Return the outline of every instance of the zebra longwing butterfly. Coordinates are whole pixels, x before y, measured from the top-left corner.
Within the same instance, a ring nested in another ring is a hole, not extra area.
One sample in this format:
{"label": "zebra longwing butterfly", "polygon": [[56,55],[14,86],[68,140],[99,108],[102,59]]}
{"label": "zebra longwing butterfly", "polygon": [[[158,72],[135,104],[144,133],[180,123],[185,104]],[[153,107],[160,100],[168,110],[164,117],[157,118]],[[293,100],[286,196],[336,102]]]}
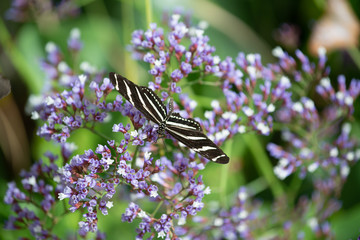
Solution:
{"label": "zebra longwing butterfly", "polygon": [[158,134],[163,135],[165,131],[177,140],[209,160],[219,163],[225,164],[229,162],[229,157],[213,142],[203,133],[200,124],[192,118],[183,118],[177,113],[173,112],[172,102],[170,102],[169,112],[167,112],[166,108],[159,97],[150,89],[143,86],[139,86],[122,76],[112,72],[109,75],[110,80],[117,91],[136,108],[149,120],[159,125]]}

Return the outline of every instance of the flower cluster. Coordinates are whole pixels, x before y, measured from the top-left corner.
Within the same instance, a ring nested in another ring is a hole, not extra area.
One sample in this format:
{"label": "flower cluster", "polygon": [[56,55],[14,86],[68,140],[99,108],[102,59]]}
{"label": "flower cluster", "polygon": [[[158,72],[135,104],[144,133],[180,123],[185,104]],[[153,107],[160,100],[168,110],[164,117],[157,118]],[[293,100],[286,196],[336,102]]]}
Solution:
{"label": "flower cluster", "polygon": [[[37,239],[59,239],[56,235],[52,234],[51,229],[54,223],[44,217],[53,213],[56,202],[57,195],[63,190],[64,186],[60,180],[60,175],[58,172],[58,166],[55,164],[57,157],[50,153],[45,154],[49,161],[48,165],[44,161],[40,160],[31,167],[30,171],[22,171],[20,175],[22,179],[22,190],[16,186],[15,182],[10,182],[4,198],[4,202],[10,205],[16,216],[10,216],[4,228],[13,230],[18,229],[28,229],[33,237]],[[39,201],[39,205],[35,205],[37,208],[31,211],[29,207],[35,201]]]}
{"label": "flower cluster", "polygon": [[[148,216],[138,205],[134,203],[130,203],[124,214],[122,216],[122,221],[126,221],[130,223],[137,217],[142,219],[141,223],[139,224],[139,228],[136,229],[137,233],[138,233],[137,238],[142,238],[144,237],[146,233],[150,233],[151,231],[152,226],[157,233],[158,231],[158,233],[157,237],[164,238],[165,236],[169,237],[169,233],[171,229],[172,225],[172,221],[173,217],[178,218],[177,215],[173,216],[173,214],[168,215],[164,214],[161,215],[160,219],[156,219]],[[151,238],[155,237],[154,232],[152,235],[151,233]]]}
{"label": "flower cluster", "polygon": [[[321,79],[319,84],[316,89],[318,94],[323,98],[323,100],[329,103],[322,113],[317,110],[313,101],[303,96],[300,101],[294,102],[283,108],[278,113],[278,121],[284,123],[284,129],[281,136],[288,146],[286,149],[273,143],[268,144],[268,149],[271,155],[279,160],[278,164],[274,169],[275,174],[280,178],[283,179],[295,172],[299,172],[303,179],[307,173],[318,173],[322,179],[326,181],[330,192],[334,191],[338,194],[340,194],[342,184],[346,179],[350,170],[350,166],[360,159],[360,149],[357,139],[351,137],[351,124],[343,120],[353,114],[354,108],[353,103],[360,93],[360,81],[352,80],[349,89],[346,89],[344,76],[338,77],[338,91],[333,89],[328,78]],[[298,125],[294,130],[289,127],[294,124]]]}
{"label": "flower cluster", "polygon": [[222,238],[231,239],[254,239],[261,236],[261,232],[264,226],[266,215],[261,208],[262,206],[260,201],[252,201],[246,188],[242,186],[238,191],[238,192],[234,201],[229,209],[227,209],[219,205],[214,205],[210,212],[211,212],[210,217],[199,217],[192,219],[196,227],[184,226],[177,226],[175,230],[176,234],[180,237],[188,237],[192,239],[224,239]]}
{"label": "flower cluster", "polygon": [[[180,223],[175,229],[175,233],[180,237],[185,237],[202,240],[203,239],[257,239],[265,237],[268,229],[274,229],[278,228],[282,229],[276,235],[277,239],[308,239],[312,235],[306,230],[310,230],[317,238],[331,239],[334,238],[328,219],[332,214],[340,209],[341,205],[339,201],[335,199],[323,200],[327,197],[321,192],[317,191],[313,193],[311,197],[302,196],[297,202],[296,206],[293,208],[289,206],[284,198],[277,199],[270,210],[262,201],[254,200],[249,190],[245,187],[240,187],[236,196],[230,207],[226,208],[218,204],[212,206],[211,212],[208,216],[192,218],[193,225],[183,226]],[[303,227],[298,228],[299,225]]]}
{"label": "flower cluster", "polygon": [[[47,54],[47,58],[40,63],[47,76],[50,80],[44,89],[50,91],[42,96],[32,96],[29,102],[33,106],[32,119],[40,119],[46,122],[38,130],[37,134],[47,140],[51,139],[60,143],[64,143],[73,131],[80,128],[93,128],[94,124],[103,122],[107,115],[106,112],[113,109],[112,105],[105,102],[106,97],[113,88],[108,78],[101,82],[103,74],[94,70],[96,69],[84,61],[80,66],[82,73],[81,75],[75,73],[64,60],[64,57],[59,48],[53,43],[48,43],[46,47]],[[68,43],[69,52],[76,53],[81,49],[82,44],[79,38],[80,33],[78,29],[74,29],[71,33]],[[67,89],[61,92],[50,85],[56,82]],[[97,98],[93,100],[88,99],[86,95],[90,89]],[[89,83],[89,79],[94,79]]]}
{"label": "flower cluster", "polygon": [[[162,201],[166,200],[166,204],[171,208],[173,213],[167,218],[167,224],[163,223],[164,213],[159,220],[153,218],[149,221],[141,215],[143,222],[139,228],[139,237],[150,231],[153,228],[160,236],[165,235],[169,236],[172,225],[171,218],[179,218],[180,215],[184,222],[186,217],[196,215],[203,207],[202,199],[204,195],[210,193],[210,189],[205,187],[200,176],[196,178],[196,173],[203,168],[202,164],[189,163],[189,160],[179,153],[175,158],[174,164],[164,156],[159,160],[154,161],[150,153],[146,152],[142,158],[136,158],[128,153],[128,146],[132,141],[132,145],[141,146],[145,144],[134,143],[138,141],[137,134],[129,134],[127,125],[124,127],[120,124],[113,127],[118,132],[123,134],[124,138],[118,146],[114,141],[107,142],[110,147],[99,145],[95,152],[88,150],[82,155],[77,155],[72,158],[69,164],[66,164],[61,171],[62,180],[66,187],[59,196],[60,200],[68,198],[71,206],[70,210],[73,212],[81,208],[87,208],[87,213],[83,216],[87,219],[79,223],[80,230],[79,234],[84,237],[88,231],[97,231],[97,208],[106,216],[113,204],[110,200],[116,192],[115,189],[118,185],[127,185],[136,193],[138,198],[147,196],[155,201]],[[123,221],[132,222],[139,212],[138,208],[132,202],[123,216]],[[134,161],[137,168],[133,168]],[[112,155],[112,150],[116,153]],[[185,181],[189,184],[184,185]],[[179,200],[185,198],[185,200]]]}
{"label": "flower cluster", "polygon": [[11,7],[6,12],[6,18],[13,21],[19,22],[23,22],[31,20],[33,18],[39,18],[42,14],[46,13],[48,18],[50,14],[55,16],[54,17],[60,18],[73,17],[79,14],[79,7],[72,1],[63,0],[55,4],[54,1],[48,0],[44,1],[40,0],[31,1],[25,0],[13,0],[11,3]]}

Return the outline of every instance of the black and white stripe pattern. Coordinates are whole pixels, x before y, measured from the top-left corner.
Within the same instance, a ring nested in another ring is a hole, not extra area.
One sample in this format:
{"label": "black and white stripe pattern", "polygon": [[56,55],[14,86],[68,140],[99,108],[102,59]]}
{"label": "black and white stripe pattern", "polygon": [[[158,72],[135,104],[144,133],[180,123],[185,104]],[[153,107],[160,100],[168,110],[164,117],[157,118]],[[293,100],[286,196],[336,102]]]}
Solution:
{"label": "black and white stripe pattern", "polygon": [[161,135],[166,131],[177,140],[202,156],[214,162],[224,164],[229,162],[229,157],[213,142],[203,133],[200,124],[192,118],[183,118],[177,113],[173,113],[172,101],[170,104],[170,110],[168,114],[166,108],[159,97],[150,89],[143,86],[139,86],[122,76],[118,74],[110,72],[109,77],[116,90],[141,112],[144,114],[147,119],[159,125],[158,133]]}

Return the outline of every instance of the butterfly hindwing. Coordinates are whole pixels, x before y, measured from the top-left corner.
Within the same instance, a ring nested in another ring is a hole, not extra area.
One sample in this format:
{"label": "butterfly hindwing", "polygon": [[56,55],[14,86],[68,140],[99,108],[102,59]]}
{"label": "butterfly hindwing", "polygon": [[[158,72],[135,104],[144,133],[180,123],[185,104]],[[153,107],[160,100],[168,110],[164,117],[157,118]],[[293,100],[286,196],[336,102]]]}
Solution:
{"label": "butterfly hindwing", "polygon": [[191,118],[185,118],[181,117],[179,113],[172,113],[169,117],[166,123],[167,126],[176,126],[180,128],[192,130],[196,130],[202,132],[202,129],[199,123],[195,120]]}
{"label": "butterfly hindwing", "polygon": [[207,159],[215,162],[224,164],[229,162],[229,158],[221,149],[202,132],[197,130],[190,130],[182,128],[167,125],[166,128],[167,132],[177,140]]}

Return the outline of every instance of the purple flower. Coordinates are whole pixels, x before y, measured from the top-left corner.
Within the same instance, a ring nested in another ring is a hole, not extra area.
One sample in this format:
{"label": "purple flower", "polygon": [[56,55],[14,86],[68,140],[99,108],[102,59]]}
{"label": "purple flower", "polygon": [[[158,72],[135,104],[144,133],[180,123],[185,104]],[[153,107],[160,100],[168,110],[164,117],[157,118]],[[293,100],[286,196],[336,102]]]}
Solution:
{"label": "purple flower", "polygon": [[80,40],[80,33],[79,29],[76,28],[71,31],[69,40],[68,41],[68,47],[70,51],[77,52],[81,50],[83,46],[83,44]]}
{"label": "purple flower", "polygon": [[177,82],[179,81],[184,77],[182,73],[179,69],[175,69],[171,74],[171,77],[173,81]]}

